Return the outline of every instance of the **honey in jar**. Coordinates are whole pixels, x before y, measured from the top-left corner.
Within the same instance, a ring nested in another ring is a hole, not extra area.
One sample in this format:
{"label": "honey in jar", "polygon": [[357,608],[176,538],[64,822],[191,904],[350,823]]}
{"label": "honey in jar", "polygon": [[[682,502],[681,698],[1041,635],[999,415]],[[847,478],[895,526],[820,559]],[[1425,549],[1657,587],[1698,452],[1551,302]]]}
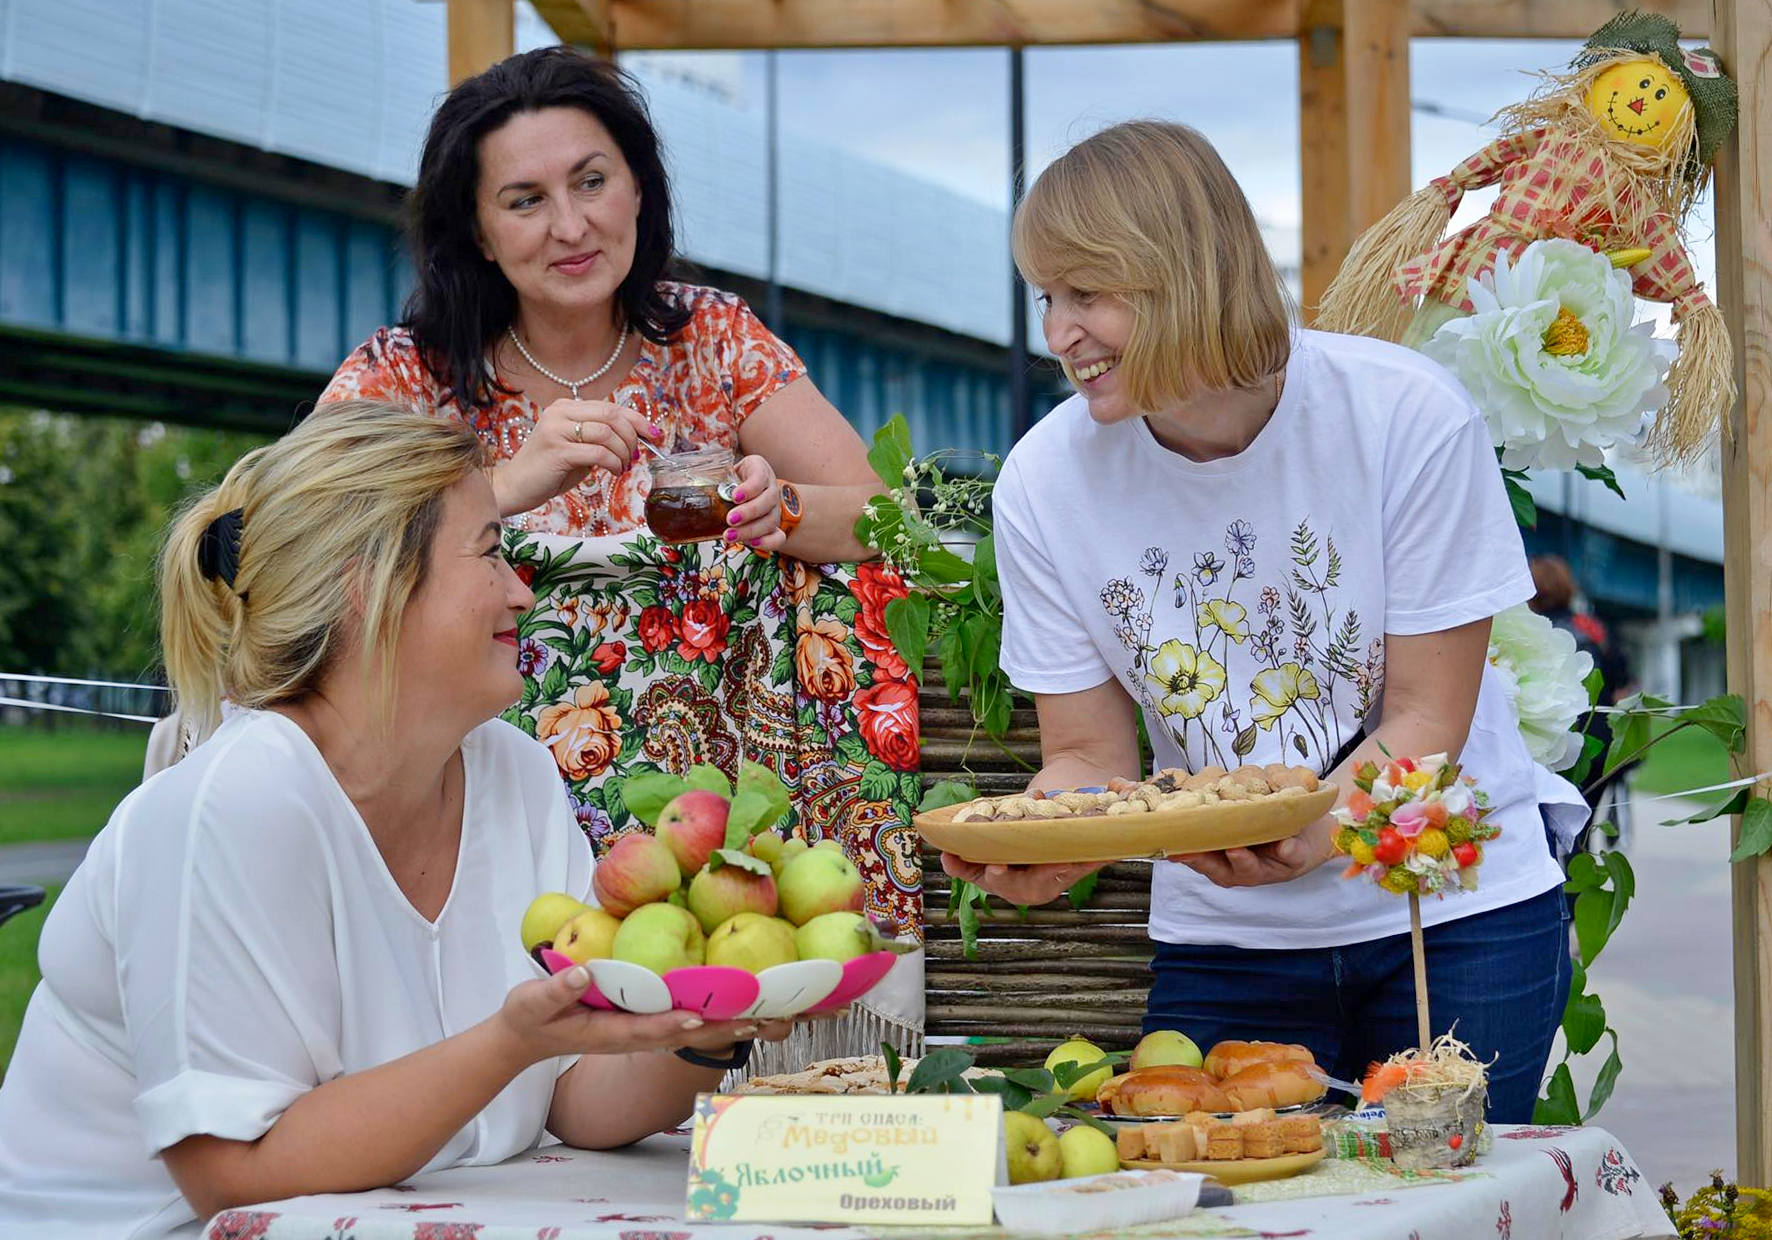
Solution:
{"label": "honey in jar", "polygon": [[733,503],[737,480],[735,456],[726,448],[708,448],[649,460],[651,487],[645,503],[645,517],[649,530],[663,542],[688,543],[722,539]]}

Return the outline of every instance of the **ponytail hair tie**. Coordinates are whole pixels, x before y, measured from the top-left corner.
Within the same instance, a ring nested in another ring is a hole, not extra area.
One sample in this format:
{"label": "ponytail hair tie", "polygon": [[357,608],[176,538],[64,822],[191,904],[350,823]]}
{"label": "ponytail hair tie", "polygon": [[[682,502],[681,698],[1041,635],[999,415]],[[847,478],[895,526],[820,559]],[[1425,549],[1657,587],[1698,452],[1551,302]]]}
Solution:
{"label": "ponytail hair tie", "polygon": [[234,586],[239,567],[240,546],[243,528],[243,508],[235,508],[216,517],[205,527],[197,548],[197,560],[200,573],[209,580],[221,579],[230,589]]}

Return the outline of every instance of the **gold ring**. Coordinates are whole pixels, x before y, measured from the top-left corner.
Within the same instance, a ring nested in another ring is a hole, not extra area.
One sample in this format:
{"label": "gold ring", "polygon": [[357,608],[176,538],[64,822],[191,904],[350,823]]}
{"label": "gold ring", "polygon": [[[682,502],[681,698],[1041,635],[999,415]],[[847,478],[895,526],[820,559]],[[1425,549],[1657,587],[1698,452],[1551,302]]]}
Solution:
{"label": "gold ring", "polygon": [[583,424],[582,420],[576,420],[573,422],[574,430],[573,435],[575,442],[582,443],[582,430]]}

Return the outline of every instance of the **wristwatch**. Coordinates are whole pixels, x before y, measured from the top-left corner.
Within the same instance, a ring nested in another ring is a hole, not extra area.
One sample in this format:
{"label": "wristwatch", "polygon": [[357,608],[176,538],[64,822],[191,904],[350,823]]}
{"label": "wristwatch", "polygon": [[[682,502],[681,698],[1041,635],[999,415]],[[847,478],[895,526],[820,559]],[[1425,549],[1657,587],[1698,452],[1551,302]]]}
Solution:
{"label": "wristwatch", "polygon": [[802,502],[795,488],[787,482],[780,482],[780,527],[784,535],[791,535],[803,518]]}
{"label": "wristwatch", "polygon": [[692,1064],[703,1067],[730,1071],[742,1068],[748,1064],[753,1047],[753,1040],[743,1040],[734,1043],[731,1056],[727,1060],[705,1055],[689,1047],[675,1048],[674,1054]]}

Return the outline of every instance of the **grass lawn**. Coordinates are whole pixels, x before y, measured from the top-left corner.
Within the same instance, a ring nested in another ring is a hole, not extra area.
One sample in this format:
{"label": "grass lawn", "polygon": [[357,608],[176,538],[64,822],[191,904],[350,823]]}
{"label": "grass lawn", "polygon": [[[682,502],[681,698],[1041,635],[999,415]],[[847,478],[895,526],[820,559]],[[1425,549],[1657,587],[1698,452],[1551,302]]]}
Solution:
{"label": "grass lawn", "polygon": [[[1731,778],[1728,755],[1722,744],[1700,728],[1689,726],[1658,742],[1650,748],[1641,765],[1632,774],[1633,787],[1643,793],[1661,795],[1721,783]],[[1721,794],[1708,794],[1714,798]]]}
{"label": "grass lawn", "polygon": [[135,726],[125,732],[62,726],[53,730],[34,727],[0,727],[0,845],[32,841],[89,837],[101,828],[118,802],[139,783],[148,735],[146,726]]}
{"label": "grass lawn", "polygon": [[[118,731],[66,726],[50,728],[0,726],[0,846],[38,841],[90,837],[102,827],[118,802],[139,783],[147,738],[145,726]],[[29,994],[38,980],[36,942],[50,903],[61,888],[52,886],[45,903],[0,925],[0,1074],[9,1061]]]}
{"label": "grass lawn", "polygon": [[15,1046],[27,1001],[40,976],[37,965],[37,942],[47,911],[61,890],[60,884],[48,887],[44,903],[13,918],[0,927],[0,1077],[3,1077]]}

